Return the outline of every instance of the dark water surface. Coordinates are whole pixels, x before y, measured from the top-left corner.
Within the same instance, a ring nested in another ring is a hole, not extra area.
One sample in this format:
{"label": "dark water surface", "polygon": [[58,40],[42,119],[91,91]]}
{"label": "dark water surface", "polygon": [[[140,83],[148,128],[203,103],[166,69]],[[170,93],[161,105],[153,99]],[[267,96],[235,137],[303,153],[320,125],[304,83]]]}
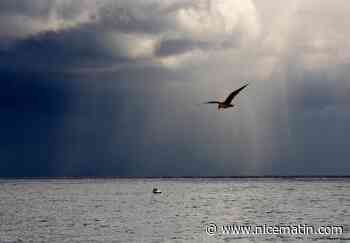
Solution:
{"label": "dark water surface", "polygon": [[[350,242],[350,179],[270,179],[83,179],[33,180],[0,180],[0,243],[21,242],[85,242],[244,242]],[[317,226],[328,225],[344,225],[344,233],[340,235],[308,235],[261,235],[257,236],[224,234],[220,229],[225,224],[248,225],[291,225],[304,224]],[[210,223],[215,223],[218,231],[211,235],[206,234],[206,226]],[[158,187],[163,194],[152,194],[153,187]]]}

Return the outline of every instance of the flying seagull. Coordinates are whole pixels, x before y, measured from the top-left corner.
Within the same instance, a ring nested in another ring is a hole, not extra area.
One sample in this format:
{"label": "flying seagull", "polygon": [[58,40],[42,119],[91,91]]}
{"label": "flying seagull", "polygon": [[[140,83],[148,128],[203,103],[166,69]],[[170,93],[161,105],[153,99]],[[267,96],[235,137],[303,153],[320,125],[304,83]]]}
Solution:
{"label": "flying seagull", "polygon": [[228,96],[224,102],[216,101],[209,101],[204,104],[218,104],[218,109],[224,109],[232,107],[234,107],[233,103],[232,105],[231,103],[234,98],[245,88],[249,85],[247,84],[234,91]]}

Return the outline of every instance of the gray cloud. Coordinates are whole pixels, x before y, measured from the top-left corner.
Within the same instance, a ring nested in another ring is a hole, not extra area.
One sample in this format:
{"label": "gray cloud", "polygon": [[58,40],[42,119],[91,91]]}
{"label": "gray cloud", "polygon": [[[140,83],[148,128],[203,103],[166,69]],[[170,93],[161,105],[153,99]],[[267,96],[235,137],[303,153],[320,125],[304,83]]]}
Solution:
{"label": "gray cloud", "polygon": [[0,4],[1,13],[9,16],[14,15],[23,15],[36,17],[39,16],[45,16],[49,13],[50,9],[54,6],[55,2],[54,1],[36,0],[29,2],[17,0],[12,0],[14,1],[2,1]]}
{"label": "gray cloud", "polygon": [[209,44],[204,42],[190,40],[182,39],[167,39],[169,40],[165,40],[161,41],[158,47],[154,53],[158,56],[168,56],[185,53],[192,50],[199,48],[200,49],[205,49],[209,47]]}

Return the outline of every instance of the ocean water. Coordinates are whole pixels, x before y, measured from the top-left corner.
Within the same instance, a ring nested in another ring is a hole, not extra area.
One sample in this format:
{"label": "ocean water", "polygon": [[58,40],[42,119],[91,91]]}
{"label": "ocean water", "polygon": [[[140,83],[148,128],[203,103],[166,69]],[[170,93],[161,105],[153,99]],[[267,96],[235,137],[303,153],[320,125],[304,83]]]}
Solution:
{"label": "ocean water", "polygon": [[[73,242],[194,242],[350,242],[350,179],[344,179],[146,179],[83,179],[61,180],[0,180],[0,243],[29,242],[48,242],[52,243]],[[265,235],[230,234],[221,230],[223,225],[252,225],[253,226],[294,225],[305,224],[317,227],[327,225],[342,225],[344,232],[340,235]],[[216,231],[206,232],[206,226],[216,224]],[[153,186],[162,190],[162,194],[152,194]]]}

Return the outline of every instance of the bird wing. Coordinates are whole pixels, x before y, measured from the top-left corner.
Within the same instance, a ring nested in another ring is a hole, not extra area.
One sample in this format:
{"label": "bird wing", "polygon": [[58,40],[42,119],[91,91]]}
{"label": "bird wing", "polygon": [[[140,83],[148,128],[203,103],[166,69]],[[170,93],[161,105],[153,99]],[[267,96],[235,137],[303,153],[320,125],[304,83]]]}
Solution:
{"label": "bird wing", "polygon": [[234,91],[228,96],[224,102],[226,104],[230,104],[234,98],[236,96],[246,87],[249,85],[247,84],[238,89]]}
{"label": "bird wing", "polygon": [[217,101],[209,101],[207,102],[203,103],[205,104],[218,104],[221,102]]}

